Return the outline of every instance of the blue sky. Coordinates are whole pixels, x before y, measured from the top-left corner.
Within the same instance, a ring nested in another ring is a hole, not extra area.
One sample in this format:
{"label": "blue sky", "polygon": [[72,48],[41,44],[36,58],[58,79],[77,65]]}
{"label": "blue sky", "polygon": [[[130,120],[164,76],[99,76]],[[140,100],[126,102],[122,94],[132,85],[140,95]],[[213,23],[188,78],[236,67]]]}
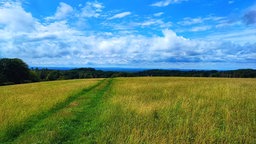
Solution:
{"label": "blue sky", "polygon": [[145,1],[139,0],[91,0],[89,1],[81,0],[0,0],[0,58],[22,58],[29,66],[52,67],[122,67],[145,68],[166,68],[189,69],[232,69],[251,68],[256,69],[256,0],[149,0]]}

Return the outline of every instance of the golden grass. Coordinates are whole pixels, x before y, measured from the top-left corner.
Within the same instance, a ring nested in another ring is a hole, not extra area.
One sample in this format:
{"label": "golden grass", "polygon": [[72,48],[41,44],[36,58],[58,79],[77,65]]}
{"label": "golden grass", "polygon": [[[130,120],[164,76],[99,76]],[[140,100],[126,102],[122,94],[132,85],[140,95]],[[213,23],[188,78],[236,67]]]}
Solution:
{"label": "golden grass", "polygon": [[58,103],[62,102],[69,97],[85,88],[93,85],[97,83],[101,79],[89,79],[87,80],[65,80],[61,81],[43,82],[37,83],[25,84],[6,86],[1,86],[0,89],[0,132],[12,126],[17,125],[31,116],[48,110]]}
{"label": "golden grass", "polygon": [[196,108],[202,108],[205,106],[213,105],[212,102],[216,102],[217,99],[219,103],[227,102],[226,105],[230,103],[237,105],[233,102],[241,103],[242,102],[256,101],[256,79],[225,79],[211,78],[213,79],[205,78],[147,78],[128,78],[130,79],[122,78],[118,79],[114,88],[113,87],[115,94],[112,98],[113,103],[117,103],[121,104],[126,108],[133,110],[135,110],[139,113],[147,113],[156,110],[164,109],[174,105],[182,101],[182,107],[186,110],[190,109],[192,106]]}
{"label": "golden grass", "polygon": [[[256,79],[238,79],[216,78],[187,78],[165,77],[144,77],[140,78],[117,78],[113,79],[112,83],[104,84],[96,88],[71,102],[54,114],[46,118],[22,135],[21,139],[25,141],[30,139],[36,142],[44,138],[48,140],[62,138],[60,140],[64,142],[66,136],[72,136],[70,143],[129,143],[133,144],[142,143],[148,144],[155,143],[247,143],[256,143]],[[9,126],[14,124],[18,124],[30,116],[47,110],[59,102],[63,101],[69,96],[75,93],[85,87],[95,84],[99,80],[76,80],[72,81],[60,81],[0,87],[0,132]],[[33,132],[38,131],[37,135]],[[16,142],[19,143],[19,137]]]}
{"label": "golden grass", "polygon": [[117,78],[111,92],[112,96],[107,107],[113,107],[112,111],[106,112],[106,115],[112,115],[111,124],[107,124],[108,130],[104,131],[106,135],[101,135],[106,139],[112,135],[116,135],[112,143],[192,143],[252,143],[256,142],[255,134],[256,128],[256,79],[235,79],[213,78],[173,78],[161,77],[157,78],[147,77],[142,78]]}

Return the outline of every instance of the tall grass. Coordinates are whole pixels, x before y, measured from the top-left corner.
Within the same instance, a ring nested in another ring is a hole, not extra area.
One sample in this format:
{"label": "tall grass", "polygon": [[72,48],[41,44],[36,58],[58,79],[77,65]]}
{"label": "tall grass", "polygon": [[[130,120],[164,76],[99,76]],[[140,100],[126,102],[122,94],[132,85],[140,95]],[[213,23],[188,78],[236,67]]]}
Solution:
{"label": "tall grass", "polygon": [[102,130],[98,135],[98,142],[103,143],[255,143],[256,139],[255,135],[256,129],[256,79],[220,79],[198,78],[118,78],[114,84],[110,93],[111,97],[105,104],[105,109],[101,117],[103,123]]}
{"label": "tall grass", "polygon": [[[50,143],[48,144],[57,143],[94,143],[95,132],[100,129],[98,117],[100,116],[101,103],[106,100],[103,97],[104,94],[110,87],[111,80],[104,80],[98,85],[92,89],[83,92],[79,94],[79,96],[70,103],[58,111],[41,120],[41,121],[35,124],[32,128],[25,132],[15,139],[12,143],[22,144],[39,143]],[[85,138],[81,140],[80,138]]]}
{"label": "tall grass", "polygon": [[[142,78],[118,78],[111,80],[105,80],[91,90],[82,93],[75,99],[69,102],[68,105],[46,117],[29,129],[14,139],[12,143],[128,143],[132,144],[141,143],[239,143],[256,143],[256,139],[255,135],[256,129],[256,79],[235,79],[213,78],[181,78],[159,77],[146,77]],[[98,80],[92,81],[72,81],[68,84],[64,81],[44,83],[39,83],[38,91],[45,91],[44,95],[38,100],[33,97],[25,97],[31,92],[24,92],[23,96],[14,92],[15,97],[5,102],[13,103],[10,106],[1,101],[1,111],[8,108],[13,117],[6,117],[11,121],[18,123],[22,115],[18,115],[19,111],[29,116],[28,111],[32,113],[38,113],[65,99],[73,93],[69,89],[79,89],[81,82],[86,83],[82,86],[89,86]],[[49,85],[60,85],[49,89]],[[64,94],[67,96],[58,95],[60,93]],[[54,99],[56,95],[60,98]],[[18,99],[15,103],[11,101]],[[29,87],[34,87],[32,83]],[[66,88],[58,89],[62,86]],[[20,91],[25,91],[22,87]],[[46,96],[51,93],[52,96]],[[32,106],[35,109],[30,110]]]}
{"label": "tall grass", "polygon": [[28,118],[39,113],[45,112],[51,108],[55,105],[63,101],[69,97],[85,88],[93,85],[97,83],[100,79],[92,79],[88,80],[68,80],[62,81],[46,82],[26,84],[7,86],[1,86],[0,89],[0,136],[3,136],[7,130],[20,125],[24,121]]}

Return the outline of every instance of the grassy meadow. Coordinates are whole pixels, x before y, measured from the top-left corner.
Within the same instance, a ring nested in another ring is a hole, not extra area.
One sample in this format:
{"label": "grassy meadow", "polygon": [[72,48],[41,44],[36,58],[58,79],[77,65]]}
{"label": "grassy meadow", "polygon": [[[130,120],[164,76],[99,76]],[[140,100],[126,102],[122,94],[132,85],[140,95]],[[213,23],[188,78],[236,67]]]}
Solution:
{"label": "grassy meadow", "polygon": [[103,112],[102,117],[104,123],[105,129],[100,135],[102,143],[106,143],[109,139],[111,143],[192,143],[256,143],[256,136],[256,79],[221,79],[199,78],[131,78],[130,79],[122,78],[116,80],[110,93],[111,97],[106,103],[108,110]]}
{"label": "grassy meadow", "polygon": [[[92,80],[57,81],[53,82],[8,86],[0,87],[0,143],[91,143],[161,143],[256,143],[256,79],[237,79],[215,78],[186,78],[164,77],[142,77],[140,78],[121,78],[107,79],[100,81],[98,79]],[[18,126],[20,122],[29,127],[22,130]],[[29,120],[34,114],[37,120]],[[64,102],[61,106],[59,102]],[[10,128],[12,133],[9,134]]]}
{"label": "grassy meadow", "polygon": [[11,133],[15,134],[16,129],[22,129],[23,125],[27,122],[27,120],[40,114],[45,113],[49,110],[54,106],[65,101],[71,96],[79,92],[84,89],[96,84],[101,79],[95,79],[91,80],[67,80],[59,81],[45,82],[25,84],[6,86],[1,86],[0,89],[0,139],[6,135],[6,133]]}

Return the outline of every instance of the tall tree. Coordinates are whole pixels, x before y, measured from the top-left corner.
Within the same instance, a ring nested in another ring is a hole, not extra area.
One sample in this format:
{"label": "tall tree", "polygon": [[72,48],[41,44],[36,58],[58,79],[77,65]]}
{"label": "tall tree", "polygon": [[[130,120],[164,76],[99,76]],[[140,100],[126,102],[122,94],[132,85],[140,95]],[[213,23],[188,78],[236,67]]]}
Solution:
{"label": "tall tree", "polygon": [[30,71],[27,64],[20,59],[16,58],[12,59],[5,58],[1,59],[0,60],[0,77],[3,77],[1,78],[0,78],[2,81],[2,83],[8,82],[17,83],[15,84],[22,83],[29,80],[30,78]]}

